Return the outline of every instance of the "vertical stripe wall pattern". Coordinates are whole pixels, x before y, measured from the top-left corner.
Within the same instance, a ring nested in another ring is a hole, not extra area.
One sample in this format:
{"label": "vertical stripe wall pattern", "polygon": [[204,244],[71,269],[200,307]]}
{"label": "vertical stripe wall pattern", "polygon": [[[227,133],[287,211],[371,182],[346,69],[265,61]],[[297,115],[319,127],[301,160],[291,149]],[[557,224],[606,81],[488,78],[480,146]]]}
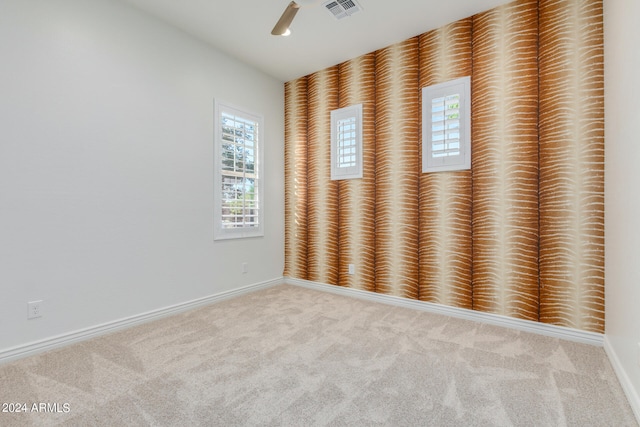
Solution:
{"label": "vertical stripe wall pattern", "polygon": [[541,321],[594,332],[604,332],[604,118],[603,21],[601,1],[540,0],[540,7],[540,224],[541,234],[540,241]]}
{"label": "vertical stripe wall pattern", "polygon": [[303,77],[298,79],[285,83],[285,221],[285,257],[284,276],[307,279],[307,207],[308,203],[307,194],[307,78]]}
{"label": "vertical stripe wall pattern", "polygon": [[[339,285],[596,332],[604,333],[604,105],[602,0],[518,0],[285,84],[285,276]],[[421,87],[472,74],[472,171],[421,174],[420,149]],[[330,181],[330,110],[358,103],[364,106],[364,179]],[[355,264],[355,275],[349,275],[347,264]]]}
{"label": "vertical stripe wall pattern", "polygon": [[338,108],[338,67],[334,66],[308,76],[308,229],[308,280],[336,285],[338,281],[338,182],[331,180],[331,162],[330,158],[331,136],[331,111]]}
{"label": "vertical stripe wall pattern", "polygon": [[475,16],[473,23],[472,130],[473,210],[473,308],[479,310],[529,320],[538,320],[538,121],[537,56],[538,16],[536,0],[520,0]]}
{"label": "vertical stripe wall pattern", "polygon": [[[468,309],[472,308],[472,181],[471,170],[420,174],[419,210],[420,214],[419,251],[419,299],[425,301]],[[472,70],[472,18],[467,18],[420,36],[420,88],[466,76],[471,76]]]}
{"label": "vertical stripe wall pattern", "polygon": [[[351,179],[338,181],[339,191],[339,285],[369,291],[375,292],[375,221],[375,58],[374,52],[339,64],[339,108],[362,104],[363,111],[362,121],[363,179]],[[354,264],[354,273],[349,275],[349,264]]]}
{"label": "vertical stripe wall pattern", "polygon": [[418,297],[418,232],[419,140],[419,38],[415,37],[376,52],[376,237],[375,241],[376,259],[376,292],[414,299]]}

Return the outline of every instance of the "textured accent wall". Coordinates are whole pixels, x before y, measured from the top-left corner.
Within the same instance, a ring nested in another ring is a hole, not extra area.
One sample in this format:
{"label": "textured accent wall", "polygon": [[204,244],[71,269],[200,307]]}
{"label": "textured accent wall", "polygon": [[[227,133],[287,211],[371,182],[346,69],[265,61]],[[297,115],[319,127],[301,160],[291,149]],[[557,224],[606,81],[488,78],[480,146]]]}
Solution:
{"label": "textured accent wall", "polygon": [[473,219],[473,307],[477,310],[531,320],[538,320],[538,91],[537,48],[538,16],[536,0],[520,0],[473,17],[472,125]]}
{"label": "textured accent wall", "polygon": [[330,142],[331,128],[330,111],[338,108],[338,67],[334,66],[308,76],[308,222],[308,271],[307,278],[310,280],[334,285],[338,283],[338,182],[331,180]]}
{"label": "textured accent wall", "polygon": [[419,53],[418,36],[376,52],[376,225],[376,292],[410,298],[418,298],[418,231],[419,141],[419,89],[418,85]]}
{"label": "textured accent wall", "polygon": [[[519,0],[285,84],[286,146],[286,276],[333,284],[597,332],[604,333],[604,137],[602,0]],[[467,75],[472,77],[472,170],[421,174],[420,88]],[[364,105],[364,178],[358,180],[330,181],[330,110],[359,103]],[[347,264],[355,264],[355,275],[349,275]]]}
{"label": "textured accent wall", "polygon": [[[339,65],[339,108],[359,104],[363,106],[362,140],[363,156],[363,179],[339,180],[339,272],[338,285],[370,291],[375,291],[375,221],[375,159],[376,155],[375,138],[375,53],[370,53]],[[349,264],[354,264],[354,274],[349,274]]]}
{"label": "textured accent wall", "polygon": [[[420,174],[419,199],[420,226],[419,237],[419,296],[421,300],[468,309],[472,307],[472,176],[469,171],[461,171]],[[420,35],[420,88],[471,75],[472,71],[472,18],[467,18],[456,22],[436,30]]]}
{"label": "textured accent wall", "polygon": [[603,24],[602,3],[594,1],[540,0],[540,272],[541,296],[540,321],[601,333],[604,328],[604,105]]}
{"label": "textured accent wall", "polygon": [[307,78],[303,77],[296,80],[285,83],[285,201],[285,257],[284,276],[307,279],[307,249],[308,231],[307,208],[308,203],[307,194],[307,129],[308,125],[307,114]]}

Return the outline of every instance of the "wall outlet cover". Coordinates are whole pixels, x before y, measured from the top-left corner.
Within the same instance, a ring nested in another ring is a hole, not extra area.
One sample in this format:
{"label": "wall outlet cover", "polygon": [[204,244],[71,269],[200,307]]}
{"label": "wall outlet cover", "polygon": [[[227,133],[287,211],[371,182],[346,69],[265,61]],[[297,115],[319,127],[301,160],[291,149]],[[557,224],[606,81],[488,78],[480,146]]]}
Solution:
{"label": "wall outlet cover", "polygon": [[39,301],[32,301],[27,303],[28,308],[27,319],[32,319],[42,317],[42,300],[37,300]]}

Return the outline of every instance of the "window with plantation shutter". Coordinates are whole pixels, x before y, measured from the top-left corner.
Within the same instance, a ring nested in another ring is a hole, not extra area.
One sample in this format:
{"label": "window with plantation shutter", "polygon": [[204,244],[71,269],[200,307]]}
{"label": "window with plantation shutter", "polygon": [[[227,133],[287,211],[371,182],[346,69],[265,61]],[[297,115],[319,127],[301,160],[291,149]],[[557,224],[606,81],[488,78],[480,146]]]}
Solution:
{"label": "window with plantation shutter", "polygon": [[471,114],[470,101],[470,76],[422,88],[422,118],[423,122],[422,139],[422,172],[428,172],[462,170],[471,168],[471,146],[470,123]]}
{"label": "window with plantation shutter", "polygon": [[355,105],[331,111],[331,179],[336,180],[362,178],[362,104]]}
{"label": "window with plantation shutter", "polygon": [[215,106],[215,134],[214,201],[214,240],[263,236],[263,184],[260,173],[261,165],[263,121],[261,117],[216,101]]}

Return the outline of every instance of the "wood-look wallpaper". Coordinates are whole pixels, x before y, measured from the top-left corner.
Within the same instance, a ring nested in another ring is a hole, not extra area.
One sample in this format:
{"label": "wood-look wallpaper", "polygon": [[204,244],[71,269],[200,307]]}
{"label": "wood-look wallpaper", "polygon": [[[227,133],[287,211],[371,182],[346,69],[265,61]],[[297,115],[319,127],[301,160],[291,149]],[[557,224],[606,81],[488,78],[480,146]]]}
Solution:
{"label": "wood-look wallpaper", "polygon": [[596,1],[540,0],[540,203],[543,208],[540,212],[540,321],[586,330],[604,331],[604,100],[603,33],[602,2]]}
{"label": "wood-look wallpaper", "polygon": [[537,0],[523,0],[474,16],[473,21],[472,124],[473,220],[473,309],[529,320],[538,320],[538,136],[537,132],[538,110],[537,32],[538,26]]}
{"label": "wood-look wallpaper", "polygon": [[[349,61],[339,65],[339,108],[359,104],[363,106],[362,140],[363,150],[363,179],[352,179],[339,181],[338,193],[339,197],[339,266],[338,285],[375,292],[375,247],[372,243],[375,239],[375,199],[376,156],[375,135],[375,54],[371,53]],[[358,267],[349,275],[349,263]]]}
{"label": "wood-look wallpaper", "polygon": [[285,257],[284,276],[307,279],[307,239],[308,231],[307,208],[308,202],[307,193],[307,128],[308,124],[307,113],[307,78],[303,77],[285,84],[285,190]]}
{"label": "wood-look wallpaper", "polygon": [[338,66],[334,67],[315,73],[308,77],[308,172],[307,176],[308,194],[308,204],[307,209],[308,231],[307,239],[308,243],[307,255],[308,263],[307,279],[328,284],[338,284],[338,181],[331,181],[330,155],[331,111],[338,108]]}
{"label": "wood-look wallpaper", "polygon": [[[420,174],[419,217],[420,222],[419,247],[419,298],[425,301],[469,309],[473,308],[472,275],[473,258],[472,253],[472,176],[470,170],[441,173],[432,173]],[[462,77],[472,75],[472,30],[473,20],[468,18],[420,36],[420,88]]]}
{"label": "wood-look wallpaper", "polygon": [[419,157],[419,118],[420,114],[418,78],[419,66],[418,55],[419,39],[415,37],[376,52],[376,172],[375,208],[376,292],[414,299],[418,297],[418,213]]}
{"label": "wood-look wallpaper", "polygon": [[[285,84],[285,276],[338,285],[597,332],[604,333],[604,100],[602,0],[519,0]],[[421,173],[421,87],[468,75],[472,78],[472,169],[468,171]],[[364,178],[356,180],[330,181],[330,110],[362,102],[364,113]],[[349,275],[347,265],[354,264],[355,274]]]}

